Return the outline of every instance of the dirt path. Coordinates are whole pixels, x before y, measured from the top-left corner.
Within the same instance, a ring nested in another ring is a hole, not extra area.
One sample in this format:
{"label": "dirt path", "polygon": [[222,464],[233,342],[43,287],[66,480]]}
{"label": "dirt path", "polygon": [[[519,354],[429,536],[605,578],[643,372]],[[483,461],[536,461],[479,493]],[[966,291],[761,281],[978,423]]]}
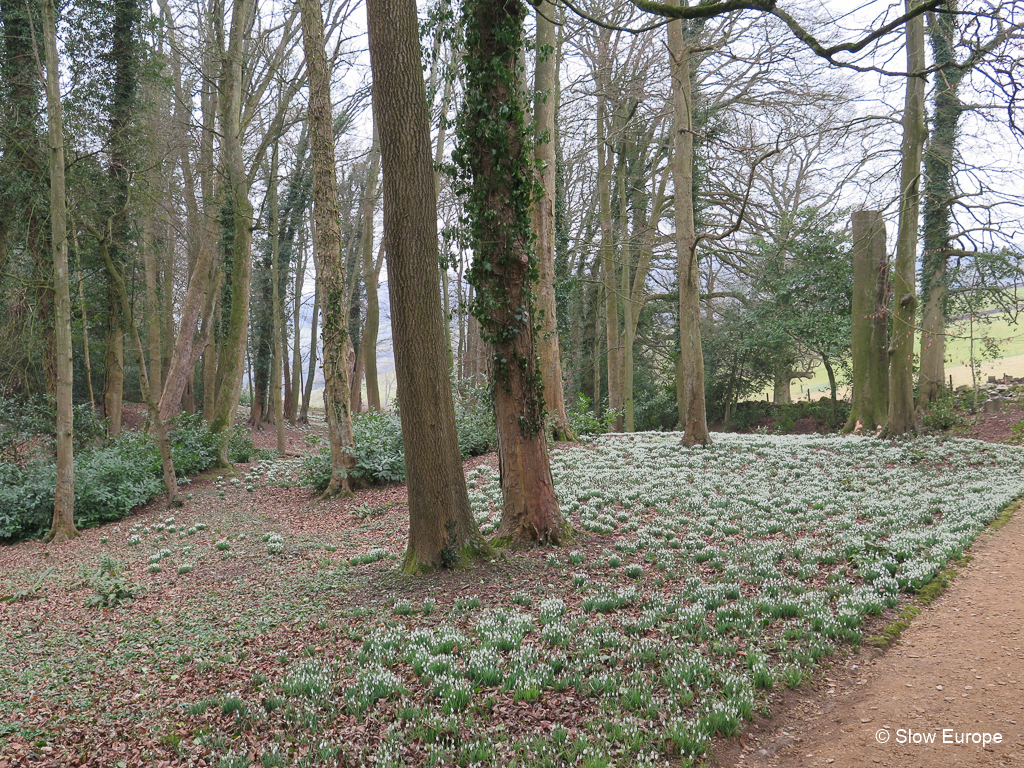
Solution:
{"label": "dirt path", "polygon": [[915,619],[896,645],[882,655],[867,650],[826,672],[817,690],[793,695],[780,706],[781,716],[775,720],[762,720],[717,753],[718,764],[730,766],[805,768],[832,766],[839,768],[927,768],[995,766],[1024,766],[1024,512],[1018,512],[1001,531],[983,535],[973,549],[974,559],[951,584],[947,591]]}

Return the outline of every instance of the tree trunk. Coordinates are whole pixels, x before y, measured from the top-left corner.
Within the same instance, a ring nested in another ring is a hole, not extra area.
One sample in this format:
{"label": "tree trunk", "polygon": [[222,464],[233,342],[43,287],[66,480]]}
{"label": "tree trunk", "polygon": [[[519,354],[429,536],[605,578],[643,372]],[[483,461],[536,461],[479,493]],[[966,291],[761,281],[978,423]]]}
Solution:
{"label": "tree trunk", "polygon": [[107,435],[113,439],[120,435],[124,384],[124,339],[121,319],[117,310],[118,304],[115,290],[111,284],[107,291],[108,305],[108,316],[105,343],[104,385],[101,393],[103,414],[107,421]]}
{"label": "tree trunk", "polygon": [[310,350],[306,382],[303,390],[302,407],[298,422],[308,425],[308,413],[316,372],[318,337],[318,323],[320,290],[318,280],[314,290],[314,301],[311,314],[311,331]]}
{"label": "tree trunk", "polygon": [[684,430],[683,445],[710,444],[711,440],[707,425],[704,383],[704,367],[700,329],[699,276],[693,203],[693,175],[692,88],[690,68],[691,49],[686,43],[682,21],[672,20],[667,25],[673,104],[674,127],[673,168],[674,208],[678,269],[680,347],[676,366],[677,386],[677,403],[679,424]]}
{"label": "tree trunk", "polygon": [[[888,437],[916,432],[913,384],[913,351],[917,304],[915,281],[919,220],[922,151],[927,134],[924,121],[925,76],[912,74],[923,71],[926,66],[924,40],[924,17],[920,15],[908,21],[906,27],[907,71],[911,74],[907,79],[901,155],[900,212],[895,265],[893,276],[893,320],[890,347],[888,419],[884,432]],[[912,10],[913,0],[906,0],[907,11]]]}
{"label": "tree trunk", "polygon": [[296,269],[292,323],[294,335],[292,349],[292,402],[290,422],[294,427],[299,417],[302,395],[301,325],[301,309],[304,278],[306,267],[305,248],[303,247],[301,257]]}
{"label": "tree trunk", "polygon": [[271,271],[272,289],[273,338],[274,352],[272,368],[273,384],[272,390],[275,417],[277,454],[284,457],[286,451],[284,407],[281,390],[282,368],[285,358],[282,324],[283,314],[279,288],[280,284],[279,266],[280,258],[280,242],[277,187],[278,181],[279,151],[279,140],[275,140],[272,153],[269,196],[271,227],[272,267]]}
{"label": "tree trunk", "polygon": [[877,211],[855,211],[852,215],[852,229],[854,284],[852,299],[851,343],[852,347],[852,377],[853,381],[850,417],[843,431],[872,434],[885,423],[888,404],[888,269],[885,226],[881,213]]}
{"label": "tree trunk", "polygon": [[118,302],[119,315],[123,320],[125,328],[131,336],[139,373],[140,388],[147,407],[155,434],[162,465],[164,482],[168,497],[167,502],[170,507],[179,505],[176,476],[170,444],[164,422],[159,417],[158,405],[149,382],[144,348],[134,318],[124,279],[124,274],[114,261],[110,251],[110,232],[102,233],[93,227],[86,225],[97,239],[98,247]]}
{"label": "tree trunk", "polygon": [[332,460],[332,475],[324,497],[351,493],[351,473],[355,466],[354,442],[350,407],[348,305],[339,216],[332,108],[330,98],[330,73],[325,52],[323,21],[319,4],[313,0],[300,0],[303,34],[309,81],[310,152],[313,171],[314,229],[317,279],[323,298],[323,367],[325,379],[324,402]]}
{"label": "tree trunk", "polygon": [[83,272],[81,262],[81,251],[79,245],[77,229],[72,226],[72,234],[78,267],[78,291],[81,310],[83,333],[83,358],[90,405],[94,413],[96,404],[92,381],[91,361],[90,357],[88,317],[85,298]]}
{"label": "tree trunk", "polygon": [[774,380],[773,391],[773,404],[792,404],[791,383],[792,379],[788,372],[776,376]]}
{"label": "tree trunk", "polygon": [[525,5],[517,0],[495,5],[485,0],[463,0],[463,13],[466,32],[466,91],[460,118],[460,141],[456,152],[461,171],[468,215],[472,221],[474,261],[469,277],[478,294],[472,309],[480,322],[482,340],[494,349],[493,375],[500,476],[503,495],[503,513],[497,536],[515,546],[565,542],[569,531],[555,496],[545,435],[543,388],[537,362],[535,340],[536,314],[532,305],[532,284],[537,278],[536,258],[531,247],[531,214],[534,200],[532,162],[519,83],[521,44]]}
{"label": "tree trunk", "polygon": [[45,83],[48,120],[51,238],[53,250],[53,286],[56,308],[54,331],[56,366],[56,449],[57,473],[53,516],[47,540],[58,543],[74,538],[78,535],[74,520],[73,407],[72,394],[73,378],[69,270],[68,266],[67,219],[62,107],[61,103],[56,40],[56,21],[53,0],[43,0],[42,12],[46,73]]}
{"label": "tree trunk", "polygon": [[622,369],[619,345],[619,320],[618,301],[619,287],[616,280],[616,274],[611,195],[612,174],[610,141],[607,134],[609,120],[606,91],[609,87],[609,30],[602,30],[599,55],[598,80],[597,128],[598,174],[597,178],[601,232],[601,270],[605,304],[606,371],[609,409],[616,414],[611,429],[617,432],[622,430],[622,392],[620,386]]}
{"label": "tree trunk", "polygon": [[828,376],[830,388],[830,427],[834,429],[837,425],[837,384],[834,371],[828,356],[822,353],[822,360]]}
{"label": "tree trunk", "polygon": [[556,121],[556,87],[559,65],[556,44],[555,5],[549,0],[543,0],[536,8],[536,56],[534,85],[535,157],[540,167],[539,172],[543,194],[536,200],[533,212],[533,223],[538,263],[537,307],[540,318],[540,332],[537,340],[548,424],[556,441],[575,440],[568,421],[565,404],[554,285],[556,172],[555,149]]}
{"label": "tree trunk", "polygon": [[229,45],[225,60],[221,91],[223,106],[223,144],[231,218],[232,235],[230,239],[231,275],[231,300],[228,317],[228,326],[225,330],[218,357],[214,408],[210,422],[210,431],[220,436],[219,466],[228,467],[227,446],[238,405],[245,366],[249,320],[253,209],[248,196],[248,181],[243,158],[241,114],[243,62],[243,43],[249,17],[254,7],[253,0],[235,0],[232,10]]}
{"label": "tree trunk", "polygon": [[381,411],[376,361],[379,326],[379,308],[378,291],[379,269],[375,269],[373,250],[374,246],[373,220],[377,194],[377,179],[379,172],[380,155],[379,144],[375,128],[374,133],[374,141],[371,149],[367,182],[362,211],[361,265],[366,297],[366,314],[361,346],[362,368],[365,372],[368,410]]}
{"label": "tree trunk", "polygon": [[439,273],[436,200],[430,146],[430,123],[422,70],[415,0],[367,0],[368,32],[372,72],[375,122],[379,127],[384,215],[384,244],[388,269],[395,367],[399,402],[416,406],[401,408],[403,444],[406,466],[410,525],[408,546],[402,568],[408,574],[461,565],[474,558],[490,556],[492,550],[480,534],[470,508],[457,439],[454,408],[447,367],[441,302],[438,293]]}
{"label": "tree trunk", "polygon": [[951,221],[951,206],[955,196],[954,169],[958,139],[958,123],[964,108],[959,98],[959,87],[966,70],[957,66],[954,50],[956,29],[955,0],[947,3],[947,12],[931,14],[929,32],[934,61],[940,68],[937,75],[930,135],[924,159],[925,175],[924,186],[923,237],[921,289],[923,303],[918,398],[919,411],[938,398],[945,387],[945,329],[948,288],[947,268]]}
{"label": "tree trunk", "polygon": [[147,328],[149,352],[149,372],[151,376],[151,385],[158,393],[162,388],[162,329],[159,294],[158,290],[159,270],[156,249],[155,223],[151,214],[145,222],[146,231],[143,247],[143,252],[145,279],[145,312],[144,321]]}

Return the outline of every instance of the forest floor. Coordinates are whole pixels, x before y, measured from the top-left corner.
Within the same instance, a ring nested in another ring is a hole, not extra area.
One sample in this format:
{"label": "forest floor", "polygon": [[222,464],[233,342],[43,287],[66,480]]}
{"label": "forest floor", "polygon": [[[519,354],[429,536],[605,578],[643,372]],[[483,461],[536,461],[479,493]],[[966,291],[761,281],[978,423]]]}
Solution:
{"label": "forest floor", "polygon": [[[317,678],[314,661],[357,656],[366,636],[365,619],[383,613],[437,630],[475,607],[512,602],[522,607],[567,593],[547,551],[536,551],[421,580],[397,574],[395,555],[404,549],[406,487],[398,484],[361,491],[354,498],[320,501],[269,461],[197,478],[183,488],[189,500],[182,509],[169,511],[155,501],[118,525],[87,530],[73,543],[55,548],[36,541],[0,547],[0,593],[23,597],[0,610],[0,768],[86,766],[214,766],[343,765],[323,744],[373,744],[380,765],[382,736],[358,715],[324,716],[331,707],[317,699],[319,686],[334,692],[338,685]],[[949,588],[918,617],[889,650],[840,651],[821,663],[813,677],[792,690],[777,684],[757,716],[737,737],[714,740],[705,762],[723,766],[906,766],[912,768],[1024,765],[1024,616],[1024,515],[1016,514],[1004,528],[982,536]],[[570,689],[527,701],[507,690],[487,699],[488,715],[508,741],[585,732],[606,710]],[[97,561],[104,557],[122,563],[124,580],[146,588],[129,606],[99,610],[85,607]],[[962,435],[1004,443],[1022,413],[980,416],[961,430]],[[445,737],[470,744],[472,734],[447,731],[440,720],[415,737],[422,761],[396,755],[395,765],[424,763]],[[304,455],[323,433],[323,424],[288,429],[288,454]],[[946,728],[955,733],[1001,734],[1000,744],[942,745]],[[583,536],[573,548],[589,566],[607,555],[599,536]],[[318,735],[279,754],[266,748],[297,728]],[[268,536],[286,533],[289,546],[280,556],[267,556]],[[937,744],[897,743],[907,731],[937,735]],[[467,475],[497,464],[493,454],[467,461]],[[271,426],[253,434],[260,448],[277,445]],[[252,728],[252,702],[261,699],[266,712],[259,728]],[[293,708],[285,698],[304,695],[311,704]],[[870,625],[875,631],[896,616],[889,611]],[[582,753],[579,764],[608,765]],[[395,723],[416,715],[394,710]]]}

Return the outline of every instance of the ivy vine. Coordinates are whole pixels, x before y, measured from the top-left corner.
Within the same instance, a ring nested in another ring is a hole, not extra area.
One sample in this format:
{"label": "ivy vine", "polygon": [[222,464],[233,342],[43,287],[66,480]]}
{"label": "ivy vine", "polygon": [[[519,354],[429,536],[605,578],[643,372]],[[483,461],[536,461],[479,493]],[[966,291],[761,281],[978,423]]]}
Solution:
{"label": "ivy vine", "polygon": [[519,429],[530,438],[543,428],[543,387],[533,341],[540,328],[535,318],[533,285],[539,277],[531,218],[534,202],[544,192],[536,178],[523,84],[523,65],[525,4],[519,0],[496,3],[485,0],[462,0],[462,18],[466,45],[463,60],[465,76],[464,100],[456,120],[456,148],[453,154],[455,191],[465,199],[462,221],[475,257],[467,276],[476,293],[469,310],[479,321],[482,339],[494,347],[494,385],[522,396]]}

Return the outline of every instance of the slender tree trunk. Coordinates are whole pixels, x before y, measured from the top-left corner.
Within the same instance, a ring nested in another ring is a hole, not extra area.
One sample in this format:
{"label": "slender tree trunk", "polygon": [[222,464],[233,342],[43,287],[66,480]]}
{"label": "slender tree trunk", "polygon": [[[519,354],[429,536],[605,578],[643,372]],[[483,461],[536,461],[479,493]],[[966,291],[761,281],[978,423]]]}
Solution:
{"label": "slender tree trunk", "polygon": [[230,35],[222,82],[222,102],[223,150],[227,175],[229,201],[232,218],[232,232],[230,248],[231,266],[231,301],[228,311],[228,325],[224,332],[217,363],[215,402],[210,423],[210,431],[220,436],[219,466],[228,467],[227,446],[238,405],[245,366],[249,322],[253,209],[248,196],[248,183],[242,148],[241,104],[242,100],[243,44],[249,17],[253,10],[253,0],[235,0],[232,9]]}
{"label": "slender tree trunk", "polygon": [[474,307],[483,340],[494,348],[493,373],[499,464],[503,497],[503,513],[497,536],[515,546],[565,542],[569,532],[554,491],[544,426],[544,403],[534,335],[536,317],[531,294],[537,275],[530,221],[533,204],[532,152],[524,121],[520,85],[522,28],[526,6],[517,0],[496,4],[481,0],[463,0],[463,12],[466,31],[466,93],[460,118],[460,146],[456,149],[463,176],[472,176],[464,191],[468,194],[467,209],[473,222],[474,265],[469,275],[478,293]]}
{"label": "slender tree trunk", "polygon": [[533,212],[533,223],[538,263],[537,307],[540,318],[538,349],[548,423],[555,440],[576,440],[568,421],[565,404],[554,285],[555,273],[555,230],[556,170],[555,147],[556,123],[556,87],[559,65],[556,43],[555,6],[550,0],[543,0],[536,8],[536,56],[534,86],[535,157],[538,162],[542,195],[536,200]]}
{"label": "slender tree trunk", "polygon": [[830,427],[835,428],[838,422],[837,415],[837,384],[834,370],[827,355],[822,354],[822,360],[828,376],[830,388]]}
{"label": "slender tree trunk", "polygon": [[673,177],[676,242],[678,265],[680,347],[676,369],[679,424],[684,430],[683,444],[690,446],[697,444],[708,445],[711,441],[707,425],[704,383],[704,367],[700,327],[699,276],[693,203],[693,114],[690,63],[691,49],[686,43],[682,21],[674,20],[667,23],[674,117]]}
{"label": "slender tree trunk", "polygon": [[145,319],[148,335],[149,357],[149,371],[153,388],[158,392],[162,390],[162,327],[158,286],[159,280],[159,271],[156,250],[155,226],[152,215],[147,217],[143,253],[145,277]]}
{"label": "slender tree trunk", "polygon": [[442,308],[438,293],[439,275],[436,199],[430,148],[430,122],[421,65],[418,25],[415,0],[367,0],[368,33],[373,79],[373,105],[380,138],[384,216],[384,245],[388,267],[395,365],[399,402],[417,405],[401,409],[403,444],[406,465],[410,523],[408,546],[402,569],[411,574],[460,565],[473,558],[490,556],[492,550],[480,534],[470,509],[457,438],[454,408],[446,361]]}
{"label": "slender tree trunk", "polygon": [[43,0],[42,10],[46,76],[45,84],[48,120],[51,238],[53,250],[53,286],[56,308],[54,329],[56,358],[56,448],[57,472],[53,518],[47,540],[58,543],[74,538],[78,535],[74,520],[73,409],[72,392],[73,381],[70,288],[68,261],[67,220],[62,105],[60,99],[55,8],[52,0]]}
{"label": "slender tree trunk", "polygon": [[938,398],[945,385],[945,330],[948,288],[947,266],[951,221],[951,205],[955,196],[954,177],[959,119],[964,109],[959,97],[959,86],[966,71],[955,64],[956,2],[947,3],[947,12],[930,14],[929,33],[934,61],[940,68],[937,74],[931,130],[924,158],[925,175],[924,186],[923,248],[921,273],[923,310],[920,346],[920,366],[917,407],[919,411]]}
{"label": "slender tree trunk", "polygon": [[107,435],[113,439],[120,435],[121,427],[124,381],[124,338],[121,319],[117,310],[118,304],[113,286],[108,286],[107,296],[108,300],[108,316],[105,342],[104,382],[102,392],[103,414],[107,421]]}
{"label": "slender tree trunk", "polygon": [[373,249],[374,249],[373,214],[375,207],[380,158],[379,142],[375,128],[373,145],[371,151],[367,183],[362,215],[363,223],[361,246],[362,269],[364,285],[366,293],[366,314],[361,349],[365,374],[368,410],[381,411],[376,358],[379,327],[379,306],[378,291],[379,269],[375,269]]}
{"label": "slender tree trunk", "polygon": [[131,337],[139,373],[140,388],[147,407],[154,431],[162,464],[164,484],[168,497],[167,504],[172,507],[179,505],[176,476],[170,444],[165,424],[159,417],[158,403],[150,386],[143,344],[135,322],[130,301],[128,296],[123,273],[114,261],[110,252],[110,231],[103,233],[86,224],[97,240],[98,247],[119,304],[120,315],[123,319],[124,325]]}
{"label": "slender tree trunk", "polygon": [[[922,151],[927,134],[924,121],[925,76],[912,74],[925,69],[924,16],[917,16],[906,24],[907,72],[912,73],[907,79],[905,109],[903,119],[904,134],[901,149],[901,186],[899,226],[893,282],[893,327],[890,347],[888,420],[884,432],[889,436],[906,434],[916,431],[913,384],[913,352],[917,305],[915,281],[919,220]],[[915,3],[911,0],[905,0],[909,12]]]}
{"label": "slender tree trunk", "polygon": [[303,245],[301,257],[296,269],[292,322],[294,338],[292,349],[292,406],[290,422],[294,427],[299,417],[302,397],[301,323],[301,309],[304,278],[306,267],[305,249]]}
{"label": "slender tree trunk", "polygon": [[607,134],[609,119],[606,92],[609,86],[609,31],[602,30],[600,43],[599,84],[597,111],[598,191],[601,228],[601,269],[605,303],[606,371],[609,407],[616,415],[611,429],[617,432],[622,430],[622,394],[620,386],[621,366],[619,343],[619,320],[618,301],[619,287],[616,283],[616,273],[611,194],[612,173],[610,140]]}
{"label": "slender tree trunk", "polygon": [[303,393],[302,408],[299,421],[304,424],[308,424],[308,410],[315,380],[317,359],[319,310],[320,298],[320,290],[318,280],[314,290],[314,300],[311,315],[311,330],[310,351],[307,375]]}
{"label": "slender tree trunk", "polygon": [[309,103],[310,153],[312,163],[317,281],[323,294],[324,401],[332,459],[332,476],[324,497],[351,493],[351,473],[355,466],[354,442],[350,407],[348,306],[339,217],[332,108],[330,98],[330,75],[324,45],[323,21],[319,4],[313,0],[300,0],[303,34],[310,90]]}
{"label": "slender tree trunk", "polygon": [[852,215],[852,230],[854,281],[851,334],[853,382],[850,417],[843,431],[872,434],[885,423],[888,404],[888,317],[887,304],[889,271],[885,240],[885,224],[879,211],[855,211]]}
{"label": "slender tree trunk", "polygon": [[221,96],[216,84],[216,69],[223,46],[223,0],[212,1],[207,23],[213,26],[213,40],[207,40],[208,48],[215,53],[204,57],[203,66],[204,75],[200,101],[202,120],[198,167],[193,174],[184,136],[191,118],[191,101],[183,93],[178,96],[175,113],[183,135],[181,158],[186,184],[196,175],[201,183],[197,200],[193,183],[192,194],[185,197],[189,217],[188,238],[190,270],[187,290],[180,312],[180,322],[166,370],[164,385],[160,400],[160,416],[165,422],[182,410],[184,393],[189,386],[188,411],[195,412],[194,385],[198,360],[203,358],[203,409],[208,421],[212,416],[216,367],[214,356],[206,347],[211,337],[212,314],[217,302],[220,271],[216,269],[220,191],[215,181],[224,175],[223,169],[216,166],[214,140]]}
{"label": "slender tree trunk", "polygon": [[279,286],[280,239],[279,232],[278,197],[277,193],[279,158],[279,140],[275,140],[272,153],[270,187],[268,193],[270,197],[270,206],[272,249],[272,302],[274,354],[272,367],[273,385],[273,395],[278,456],[286,455],[285,422],[281,388],[282,366],[285,359],[282,324],[282,310]]}
{"label": "slender tree trunk", "polygon": [[90,407],[95,411],[96,400],[93,388],[90,355],[88,319],[85,298],[83,272],[81,264],[81,254],[77,229],[72,226],[72,234],[76,256],[78,263],[78,285],[83,331],[83,359],[89,396]]}

